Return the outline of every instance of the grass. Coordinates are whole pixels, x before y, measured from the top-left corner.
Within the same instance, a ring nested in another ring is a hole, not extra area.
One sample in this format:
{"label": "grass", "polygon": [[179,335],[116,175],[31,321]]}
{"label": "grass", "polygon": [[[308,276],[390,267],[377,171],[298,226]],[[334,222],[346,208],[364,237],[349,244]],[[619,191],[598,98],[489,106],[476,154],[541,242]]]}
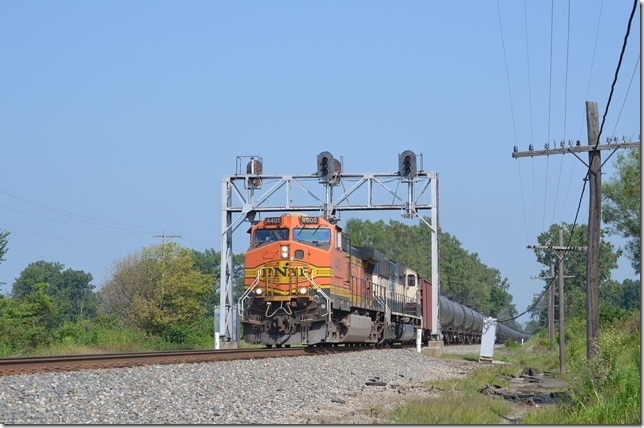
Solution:
{"label": "grass", "polygon": [[[389,416],[392,423],[397,424],[464,424],[468,425],[495,424],[499,423],[500,415],[508,415],[512,409],[510,405],[502,400],[489,397],[476,393],[458,393],[456,394],[444,394],[439,397],[426,399],[406,404],[395,409]],[[466,407],[462,403],[467,403]]]}
{"label": "grass", "polygon": [[[557,405],[542,406],[526,413],[520,423],[535,425],[598,425],[641,425],[641,383],[640,312],[634,312],[622,319],[601,326],[600,355],[589,361],[586,357],[586,341],[585,320],[571,320],[566,331],[566,358],[568,370],[564,378],[572,385],[567,398]],[[441,391],[438,397],[419,400],[403,404],[385,415],[390,424],[498,424],[512,413],[512,406],[500,399],[485,396],[480,393],[484,386],[490,384],[506,386],[508,376],[517,376],[523,368],[530,367],[559,376],[559,354],[556,344],[551,344],[542,332],[522,346],[508,346],[498,351],[495,360],[510,362],[506,365],[486,365],[471,371],[465,379],[429,383],[428,387]],[[449,359],[478,360],[478,355],[445,355]]]}

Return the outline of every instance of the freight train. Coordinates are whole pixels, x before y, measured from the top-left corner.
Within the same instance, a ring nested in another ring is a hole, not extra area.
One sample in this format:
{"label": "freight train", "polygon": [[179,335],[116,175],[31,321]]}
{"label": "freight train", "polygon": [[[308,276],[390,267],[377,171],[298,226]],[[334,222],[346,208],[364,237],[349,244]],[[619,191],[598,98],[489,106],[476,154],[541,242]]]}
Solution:
{"label": "freight train", "polygon": [[[278,347],[299,344],[310,345],[363,344],[384,345],[416,341],[416,331],[420,329],[423,343],[441,339],[446,343],[479,343],[484,320],[483,315],[464,305],[439,296],[439,304],[432,304],[431,283],[412,270],[386,257],[378,250],[366,247],[352,246],[346,233],[333,219],[299,214],[283,214],[254,222],[249,230],[250,244],[244,258],[244,292],[240,298],[238,308],[243,330],[243,338],[247,343]],[[499,324],[497,342],[509,339],[520,342],[528,339],[527,335]],[[431,319],[439,319],[441,334],[436,338],[436,326],[431,325]],[[431,317],[433,310],[439,310],[439,317]]]}

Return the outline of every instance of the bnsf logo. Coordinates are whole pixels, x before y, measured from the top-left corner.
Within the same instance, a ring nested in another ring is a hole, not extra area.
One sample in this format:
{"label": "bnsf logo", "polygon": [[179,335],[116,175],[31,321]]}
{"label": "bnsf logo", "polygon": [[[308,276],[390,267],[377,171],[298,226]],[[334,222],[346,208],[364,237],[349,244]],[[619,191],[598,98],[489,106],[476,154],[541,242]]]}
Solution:
{"label": "bnsf logo", "polygon": [[284,277],[293,276],[304,276],[305,272],[304,267],[286,267],[282,268],[276,267],[267,267],[262,269],[262,274],[268,277],[273,277],[280,276]]}

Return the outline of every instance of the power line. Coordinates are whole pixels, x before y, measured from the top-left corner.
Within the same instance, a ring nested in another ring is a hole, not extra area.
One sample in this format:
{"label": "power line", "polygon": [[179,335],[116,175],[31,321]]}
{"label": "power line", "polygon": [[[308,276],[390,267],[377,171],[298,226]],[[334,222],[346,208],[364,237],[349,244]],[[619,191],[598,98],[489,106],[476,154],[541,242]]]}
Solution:
{"label": "power line", "polygon": [[640,60],[640,55],[638,55],[638,59],[637,60],[630,80],[627,89],[626,93],[624,97],[624,100],[620,109],[619,115],[618,115],[612,135],[614,136],[624,107],[629,93],[635,74],[636,70],[637,71]]}
{"label": "power line", "polygon": [[633,18],[638,4],[638,0],[634,0],[633,7],[628,23],[626,33],[624,37],[623,45],[621,50],[617,66],[614,74],[614,78],[612,83],[611,88],[602,121],[599,131],[597,135],[597,140],[595,144],[595,149],[599,145],[601,136],[606,118],[612,99],[619,72],[622,62],[631,28]]}
{"label": "power line", "polygon": [[94,218],[87,216],[78,214],[47,205],[21,196],[13,194],[0,189],[0,193],[20,201],[54,213],[80,221],[91,224],[103,227],[108,227],[116,229],[121,229],[122,231],[140,233],[146,229],[141,227]]}

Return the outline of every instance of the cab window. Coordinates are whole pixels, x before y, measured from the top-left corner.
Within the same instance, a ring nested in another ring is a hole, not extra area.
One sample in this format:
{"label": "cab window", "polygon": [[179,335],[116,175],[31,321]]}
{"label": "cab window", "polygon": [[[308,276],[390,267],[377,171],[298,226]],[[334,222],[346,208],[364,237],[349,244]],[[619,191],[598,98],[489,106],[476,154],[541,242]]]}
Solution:
{"label": "cab window", "polygon": [[289,230],[286,228],[273,228],[269,229],[255,229],[253,237],[253,244],[260,244],[285,240],[287,240],[289,236]]}
{"label": "cab window", "polygon": [[314,243],[331,243],[331,230],[328,228],[315,227],[313,228],[295,228],[293,233],[293,237],[295,241],[301,242]]}

